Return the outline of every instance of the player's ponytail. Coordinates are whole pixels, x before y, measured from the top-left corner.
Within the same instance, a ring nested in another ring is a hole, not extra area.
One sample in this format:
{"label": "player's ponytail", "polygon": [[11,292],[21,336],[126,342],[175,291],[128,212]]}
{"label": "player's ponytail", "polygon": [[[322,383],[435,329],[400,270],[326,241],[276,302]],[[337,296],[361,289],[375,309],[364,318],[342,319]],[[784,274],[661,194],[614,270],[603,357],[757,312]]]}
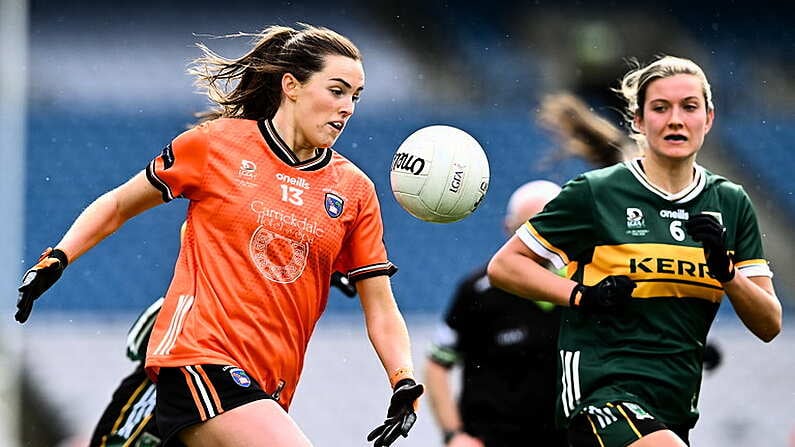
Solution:
{"label": "player's ponytail", "polygon": [[572,94],[568,93],[558,93],[545,96],[541,102],[537,120],[541,126],[554,134],[559,141],[560,149],[564,155],[581,157],[596,167],[606,167],[621,161],[626,157],[630,157],[635,154],[630,139],[622,130],[594,112],[581,100]]}

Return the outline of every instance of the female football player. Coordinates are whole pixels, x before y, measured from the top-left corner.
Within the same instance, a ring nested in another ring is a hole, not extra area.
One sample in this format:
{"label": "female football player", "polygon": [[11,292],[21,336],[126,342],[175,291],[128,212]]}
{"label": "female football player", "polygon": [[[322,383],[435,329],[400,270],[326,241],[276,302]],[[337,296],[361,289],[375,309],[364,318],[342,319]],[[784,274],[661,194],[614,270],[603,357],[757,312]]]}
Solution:
{"label": "female football player", "polygon": [[[752,203],[742,187],[697,165],[696,157],[715,118],[711,89],[702,68],[690,60],[665,55],[647,66],[637,66],[624,77],[619,91],[627,102],[628,120],[642,156],[614,166],[585,173],[566,184],[560,194],[542,212],[530,220],[495,254],[487,270],[492,284],[526,298],[545,299],[565,306],[558,343],[561,376],[558,415],[568,430],[572,447],[674,447],[688,444],[688,434],[698,418],[697,406],[706,336],[724,293],[745,325],[765,343],[773,339],[781,329],[781,308],[772,284],[772,274],[763,256],[760,233]],[[557,267],[568,265],[569,280],[555,275],[541,265],[549,263]]]}
{"label": "female football player", "polygon": [[148,343],[146,371],[157,383],[156,420],[165,445],[183,443],[189,446],[307,446],[311,444],[287,413],[301,373],[306,347],[329,294],[329,278],[334,270],[344,272],[357,287],[370,339],[394,389],[386,421],[367,437],[378,446],[389,446],[398,436],[406,436],[416,417],[413,408],[424,388],[414,381],[408,333],[392,294],[389,278],[396,270],[385,251],[380,210],[373,183],[361,170],[331,148],[351,118],[365,83],[360,52],[350,40],[326,28],[304,25],[299,29],[273,25],[259,34],[250,52],[236,59],[226,59],[201,46],[204,53],[190,69],[217,107],[205,113],[200,124],[176,137],[144,170],[122,185],[98,198],[78,217],[54,249],[50,247],[23,277],[16,319],[26,322],[34,301],[59,278],[64,268],[137,214],[178,197],[188,198],[187,227],[172,281]]}

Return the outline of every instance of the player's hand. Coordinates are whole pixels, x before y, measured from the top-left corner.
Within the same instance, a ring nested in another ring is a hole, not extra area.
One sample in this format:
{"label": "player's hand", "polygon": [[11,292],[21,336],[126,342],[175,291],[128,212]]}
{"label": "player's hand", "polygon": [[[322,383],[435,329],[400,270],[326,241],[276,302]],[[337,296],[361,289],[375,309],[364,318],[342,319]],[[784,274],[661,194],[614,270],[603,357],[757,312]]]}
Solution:
{"label": "player's hand", "polygon": [[22,279],[22,283],[18,289],[19,293],[17,304],[17,311],[14,318],[20,323],[26,322],[32,310],[34,301],[38,298],[57,281],[68,264],[68,260],[66,254],[62,251],[58,249],[54,249],[48,247],[41,255],[37,264],[24,273]]}
{"label": "player's hand", "polygon": [[389,447],[400,436],[407,437],[410,429],[416,421],[415,406],[416,401],[424,393],[424,388],[422,384],[418,384],[412,379],[407,378],[399,381],[395,386],[387,413],[387,417],[383,424],[382,424],[369,433],[367,437],[368,442],[375,441],[374,447]]}
{"label": "player's hand", "polygon": [[733,263],[725,245],[726,235],[725,237],[726,230],[714,216],[707,214],[699,214],[689,218],[685,223],[686,232],[690,235],[693,240],[702,244],[708,269],[708,275],[722,283],[727,282],[733,279],[735,275],[735,271]]}
{"label": "player's hand", "polygon": [[331,285],[337,288],[348,297],[355,297],[357,293],[355,285],[351,283],[347,276],[337,271],[334,271],[331,276]]}
{"label": "player's hand", "polygon": [[606,312],[621,306],[630,300],[633,291],[638,285],[627,276],[622,275],[618,276],[608,276],[593,286],[587,286],[580,284],[574,287],[571,293],[569,302],[571,307],[576,307],[585,311],[598,312]]}

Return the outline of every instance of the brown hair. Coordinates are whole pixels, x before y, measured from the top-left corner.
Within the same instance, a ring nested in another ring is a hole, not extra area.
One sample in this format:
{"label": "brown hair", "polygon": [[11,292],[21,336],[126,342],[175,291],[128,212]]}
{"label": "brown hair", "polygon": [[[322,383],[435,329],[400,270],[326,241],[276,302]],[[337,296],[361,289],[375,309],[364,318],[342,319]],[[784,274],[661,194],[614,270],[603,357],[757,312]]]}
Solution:
{"label": "brown hair", "polygon": [[187,71],[196,77],[195,83],[216,105],[197,115],[200,122],[222,117],[230,117],[259,120],[273,118],[281,102],[281,80],[284,74],[290,73],[302,84],[313,74],[322,70],[326,55],[339,55],[361,61],[360,51],[349,39],[329,29],[300,23],[300,29],[283,26],[271,26],[256,34],[242,33],[223,37],[251,37],[255,39],[252,49],[238,59],[227,59],[217,54],[201,43],[196,44],[203,51],[203,56],[193,61]]}

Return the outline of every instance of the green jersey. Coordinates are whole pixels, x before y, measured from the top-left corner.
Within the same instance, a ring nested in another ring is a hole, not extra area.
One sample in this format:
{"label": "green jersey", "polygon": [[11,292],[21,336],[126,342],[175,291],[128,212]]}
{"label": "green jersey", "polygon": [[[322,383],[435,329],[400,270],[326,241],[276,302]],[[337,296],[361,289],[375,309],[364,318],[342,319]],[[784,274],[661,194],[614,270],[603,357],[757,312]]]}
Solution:
{"label": "green jersey", "polygon": [[559,268],[567,264],[569,278],[590,286],[609,275],[627,275],[637,283],[630,303],[611,314],[597,315],[566,307],[562,316],[559,343],[560,370],[558,416],[562,425],[584,408],[597,403],[627,401],[640,404],[664,423],[692,427],[698,418],[697,403],[701,380],[703,351],[708,331],[724,294],[720,283],[709,276],[702,247],[686,234],[683,223],[692,215],[710,212],[727,228],[726,243],[738,272],[747,276],[773,276],[764,257],[755,212],[748,196],[741,187],[696,165],[693,183],[677,194],[669,194],[654,186],[644,173],[641,158],[586,173],[567,183],[558,197],[515,233],[529,248]]}

